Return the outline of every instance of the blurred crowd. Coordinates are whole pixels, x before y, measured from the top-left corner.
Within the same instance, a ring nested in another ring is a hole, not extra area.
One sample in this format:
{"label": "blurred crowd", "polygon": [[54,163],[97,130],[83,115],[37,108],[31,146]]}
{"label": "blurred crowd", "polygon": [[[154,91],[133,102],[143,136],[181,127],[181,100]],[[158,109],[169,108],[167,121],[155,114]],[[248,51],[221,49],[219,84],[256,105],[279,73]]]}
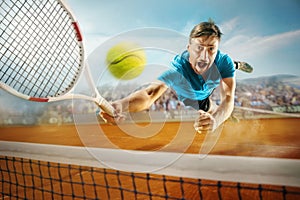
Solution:
{"label": "blurred crowd", "polygon": [[[15,97],[10,97],[15,101],[10,101],[10,106],[0,106],[0,112],[6,114],[1,114],[0,119],[0,125],[21,124],[56,124],[73,123],[73,118],[74,114],[95,114],[99,109],[94,103],[82,100],[66,101],[47,103],[41,103],[29,102],[25,100],[21,100]],[[238,81],[236,90],[235,101],[235,107],[251,108],[279,112],[285,112],[300,113],[300,84],[291,82],[277,81],[266,79],[261,79],[261,81],[250,82],[250,80],[246,81]],[[175,92],[169,89],[165,94],[154,103],[149,110],[149,112],[162,112],[166,118],[175,119],[179,112],[188,115],[190,115],[191,108],[185,107],[183,103],[178,100]],[[140,86],[130,83],[132,84],[114,85],[115,86],[106,85],[98,89],[103,96],[110,101],[121,98],[138,89],[141,87],[146,87],[147,85]],[[219,96],[217,96],[218,92],[215,92],[212,96],[212,100],[218,104],[220,101]],[[7,104],[7,99],[1,99],[6,102],[0,102],[3,105]],[[5,94],[1,91],[0,95],[3,97]]]}

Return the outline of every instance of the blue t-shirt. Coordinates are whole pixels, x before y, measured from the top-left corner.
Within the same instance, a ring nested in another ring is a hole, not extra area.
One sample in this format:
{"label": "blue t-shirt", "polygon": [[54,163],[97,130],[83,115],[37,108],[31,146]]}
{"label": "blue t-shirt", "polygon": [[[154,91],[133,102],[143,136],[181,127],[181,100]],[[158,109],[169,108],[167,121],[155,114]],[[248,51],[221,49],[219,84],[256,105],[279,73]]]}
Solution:
{"label": "blue t-shirt", "polygon": [[189,55],[188,51],[184,51],[181,55],[176,55],[172,62],[171,68],[160,75],[157,79],[164,82],[177,93],[179,100],[183,101],[187,99],[199,100],[203,100],[210,96],[215,88],[219,86],[221,78],[225,78],[234,77],[235,69],[233,61],[227,54],[223,54],[218,50],[215,60],[211,67],[202,75],[195,73],[191,66],[189,62]]}

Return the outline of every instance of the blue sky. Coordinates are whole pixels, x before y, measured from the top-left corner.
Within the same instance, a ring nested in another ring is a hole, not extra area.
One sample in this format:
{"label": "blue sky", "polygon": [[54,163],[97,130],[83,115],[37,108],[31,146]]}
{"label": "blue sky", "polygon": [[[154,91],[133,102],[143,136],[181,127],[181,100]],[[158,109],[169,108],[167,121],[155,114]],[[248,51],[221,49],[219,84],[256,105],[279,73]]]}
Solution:
{"label": "blue sky", "polygon": [[[233,59],[244,60],[253,65],[255,69],[252,74],[248,74],[240,72],[236,73],[238,78],[248,78],[278,74],[294,74],[300,76],[299,64],[300,62],[300,0],[253,0],[249,1],[239,0],[153,0],[149,1],[133,0],[116,0],[112,1],[96,0],[67,0],[70,6],[76,16],[84,35],[88,55],[92,53],[97,47],[119,34],[136,29],[152,27],[173,30],[187,37],[192,27],[202,21],[212,18],[221,29],[224,34],[220,46],[220,50],[230,55]],[[163,39],[168,41],[168,37],[158,35],[157,40]]]}

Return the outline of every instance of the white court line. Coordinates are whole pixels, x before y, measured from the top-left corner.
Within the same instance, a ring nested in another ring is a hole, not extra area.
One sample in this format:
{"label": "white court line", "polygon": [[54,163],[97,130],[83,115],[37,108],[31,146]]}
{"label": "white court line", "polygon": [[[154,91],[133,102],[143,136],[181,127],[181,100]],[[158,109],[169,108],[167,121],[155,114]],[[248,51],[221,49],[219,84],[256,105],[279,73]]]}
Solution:
{"label": "white court line", "polygon": [[[0,141],[0,155],[7,156],[21,157],[39,160],[69,164],[106,168],[109,166],[117,166],[118,170],[129,171],[134,171],[140,169],[145,172],[148,170],[157,169],[149,172],[155,174],[163,174],[172,176],[176,176],[214,180],[252,183],[269,184],[291,186],[300,186],[300,160],[296,159],[263,158],[257,157],[208,155],[203,159],[199,159],[199,154],[182,154],[166,152],[152,152],[98,148],[91,148],[56,145],[49,145],[28,143]],[[170,158],[177,158],[171,163],[164,163]]]}
{"label": "white court line", "polygon": [[247,111],[257,112],[261,113],[270,114],[282,116],[291,117],[300,118],[300,114],[296,113],[289,113],[277,112],[268,110],[260,109],[246,107],[242,107],[236,106],[233,108]]}

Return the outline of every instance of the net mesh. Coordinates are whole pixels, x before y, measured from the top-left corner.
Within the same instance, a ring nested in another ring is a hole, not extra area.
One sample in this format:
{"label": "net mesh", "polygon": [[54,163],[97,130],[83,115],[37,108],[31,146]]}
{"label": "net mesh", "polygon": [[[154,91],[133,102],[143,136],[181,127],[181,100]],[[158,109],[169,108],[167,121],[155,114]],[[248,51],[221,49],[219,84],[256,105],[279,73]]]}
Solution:
{"label": "net mesh", "polygon": [[78,40],[73,26],[73,22],[69,14],[63,6],[58,1],[50,0],[41,0],[37,1],[31,0],[9,0],[0,2],[0,60],[0,81],[21,93],[31,97],[44,97],[57,96],[68,92],[75,83],[81,68],[82,45]]}
{"label": "net mesh", "polygon": [[0,172],[1,180],[0,184],[2,199],[9,197],[13,199],[296,199],[300,197],[300,188],[296,187],[268,185],[264,184],[254,184],[213,180],[207,180],[143,173],[128,172],[109,169],[66,164],[7,156],[0,156]]}

